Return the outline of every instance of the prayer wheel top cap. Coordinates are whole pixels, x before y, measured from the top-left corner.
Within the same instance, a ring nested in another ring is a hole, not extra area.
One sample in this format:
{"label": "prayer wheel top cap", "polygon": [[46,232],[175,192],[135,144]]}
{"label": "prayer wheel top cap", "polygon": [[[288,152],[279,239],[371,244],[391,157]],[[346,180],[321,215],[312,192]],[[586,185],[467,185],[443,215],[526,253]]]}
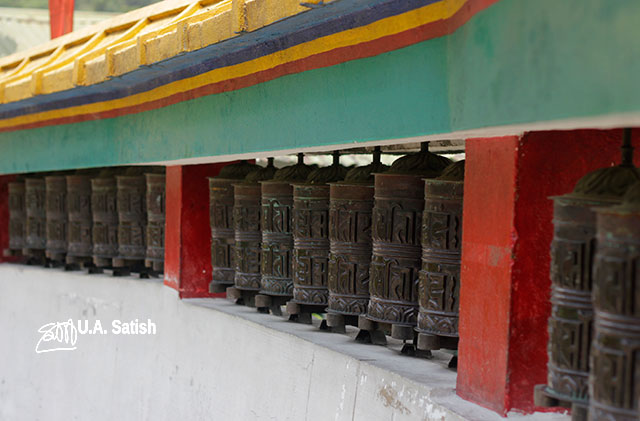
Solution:
{"label": "prayer wheel top cap", "polygon": [[249,173],[245,178],[245,182],[250,183],[256,183],[262,181],[271,180],[274,176],[278,169],[274,166],[273,162],[273,158],[269,158],[268,164],[265,168],[260,168]]}
{"label": "prayer wheel top cap", "polygon": [[300,162],[296,164],[282,168],[277,170],[273,177],[273,181],[279,181],[300,182],[305,181],[313,169],[313,167]]}
{"label": "prayer wheel top cap", "polygon": [[636,167],[624,165],[617,166],[598,169],[587,174],[580,179],[571,193],[554,198],[559,199],[571,199],[620,202],[630,186],[640,181],[640,174]]}
{"label": "prayer wheel top cap", "polygon": [[454,163],[446,167],[440,176],[437,177],[436,180],[445,181],[455,181],[457,182],[464,181],[465,169],[465,160],[461,160]]}
{"label": "prayer wheel top cap", "polygon": [[381,147],[376,147],[373,154],[373,162],[366,166],[351,168],[346,174],[344,183],[360,183],[373,184],[374,180],[374,174],[377,173],[387,171],[389,167],[381,163]]}
{"label": "prayer wheel top cap", "polygon": [[346,175],[349,170],[345,166],[338,164],[334,164],[327,167],[318,168],[311,171],[306,179],[306,183],[313,184],[325,184],[340,181],[344,179]]}
{"label": "prayer wheel top cap", "polygon": [[252,172],[260,169],[261,167],[255,164],[250,163],[245,160],[235,163],[229,164],[222,168],[217,176],[211,178],[220,179],[225,179],[240,180],[244,179],[248,174]]}
{"label": "prayer wheel top cap", "polygon": [[406,155],[396,160],[387,172],[390,174],[402,174],[420,176],[427,178],[434,178],[440,175],[446,167],[453,163],[450,159],[430,152],[425,148],[419,152]]}
{"label": "prayer wheel top cap", "polygon": [[627,214],[631,213],[635,214],[640,213],[640,180],[629,187],[623,197],[622,202],[620,205],[612,207],[598,209],[598,213],[606,213]]}

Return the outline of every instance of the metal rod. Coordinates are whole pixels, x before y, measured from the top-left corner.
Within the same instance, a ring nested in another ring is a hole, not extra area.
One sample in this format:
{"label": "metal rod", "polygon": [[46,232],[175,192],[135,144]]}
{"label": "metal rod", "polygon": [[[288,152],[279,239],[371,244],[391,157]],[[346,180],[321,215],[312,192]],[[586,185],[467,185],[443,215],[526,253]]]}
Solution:
{"label": "metal rod", "polygon": [[268,159],[268,163],[267,167],[271,168],[272,167],[274,166],[274,159],[273,157],[269,157]]}
{"label": "metal rod", "polygon": [[376,146],[373,153],[373,163],[375,164],[379,164],[381,161],[381,148],[380,146]]}
{"label": "metal rod", "polygon": [[421,152],[427,152],[429,149],[429,142],[422,142],[421,145]]}
{"label": "metal rod", "polygon": [[338,151],[334,151],[332,155],[333,155],[333,165],[339,165],[340,152]]}
{"label": "metal rod", "polygon": [[633,167],[633,151],[634,149],[632,145],[632,128],[625,128],[623,134],[622,157],[621,166],[628,167]]}
{"label": "metal rod", "polygon": [[304,154],[302,153],[298,153],[298,164],[304,164]]}

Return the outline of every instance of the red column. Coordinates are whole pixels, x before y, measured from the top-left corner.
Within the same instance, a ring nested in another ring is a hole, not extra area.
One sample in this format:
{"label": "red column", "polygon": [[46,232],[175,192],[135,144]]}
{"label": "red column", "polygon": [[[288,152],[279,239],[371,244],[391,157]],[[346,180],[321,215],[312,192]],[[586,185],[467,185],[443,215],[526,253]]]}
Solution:
{"label": "red column", "polygon": [[[547,322],[550,312],[549,248],[553,234],[551,196],[564,194],[572,190],[578,179],[591,170],[619,163],[622,131],[579,130],[575,131],[532,132],[519,137],[467,139],[463,223],[463,237],[460,306],[460,333],[457,392],[462,397],[506,415],[512,409],[533,412],[533,387],[547,382]],[[639,145],[638,136],[634,135],[634,144]]]}
{"label": "red column", "polygon": [[49,0],[50,23],[51,39],[56,38],[72,31],[73,27],[74,0]]}
{"label": "red column", "polygon": [[14,262],[20,259],[16,257],[10,257],[4,256],[4,250],[8,249],[9,245],[9,213],[8,190],[8,183],[15,179],[15,175],[5,175],[0,177],[0,251],[0,262]]}
{"label": "red column", "polygon": [[226,163],[183,166],[168,166],[166,173],[166,193],[165,260],[165,284],[178,290],[181,298],[206,297],[224,297],[226,294],[211,294],[208,289],[212,274],[211,261],[211,239],[209,219],[209,193],[207,177],[215,176]]}

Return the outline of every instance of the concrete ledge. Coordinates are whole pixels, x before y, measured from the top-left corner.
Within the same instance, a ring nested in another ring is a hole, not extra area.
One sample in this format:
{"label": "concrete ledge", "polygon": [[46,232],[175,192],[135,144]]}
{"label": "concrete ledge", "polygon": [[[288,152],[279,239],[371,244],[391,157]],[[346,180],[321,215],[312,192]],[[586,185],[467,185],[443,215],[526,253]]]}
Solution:
{"label": "concrete ledge", "polygon": [[[175,291],[162,285],[161,280],[142,280],[131,277],[122,278],[16,265],[4,264],[0,266],[0,330],[5,336],[0,342],[0,419],[185,420],[213,419],[222,420],[274,419],[281,420],[499,420],[497,414],[463,400],[455,395],[455,372],[445,367],[450,355],[441,352],[429,361],[397,355],[397,343],[389,348],[354,343],[351,336],[321,332],[312,326],[296,324],[218,299],[179,300]],[[89,328],[99,319],[107,335],[79,335],[74,351],[36,353],[35,348],[41,335],[37,330],[46,323],[69,320],[89,320]],[[157,327],[157,335],[115,335],[111,330],[112,320],[152,320]],[[509,419],[568,420],[568,416],[555,414],[513,415]]]}

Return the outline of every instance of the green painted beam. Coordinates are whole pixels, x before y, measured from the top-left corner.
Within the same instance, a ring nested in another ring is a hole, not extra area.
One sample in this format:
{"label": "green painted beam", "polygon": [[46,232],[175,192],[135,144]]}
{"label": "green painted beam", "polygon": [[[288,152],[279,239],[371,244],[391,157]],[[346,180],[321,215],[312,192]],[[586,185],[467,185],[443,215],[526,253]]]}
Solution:
{"label": "green painted beam", "polygon": [[0,174],[138,163],[299,148],[435,134],[493,126],[640,111],[640,24],[640,3],[636,0],[503,0],[478,14],[454,34],[374,57],[284,77],[242,90],[205,97],[150,111],[116,118],[13,132],[0,133]]}

